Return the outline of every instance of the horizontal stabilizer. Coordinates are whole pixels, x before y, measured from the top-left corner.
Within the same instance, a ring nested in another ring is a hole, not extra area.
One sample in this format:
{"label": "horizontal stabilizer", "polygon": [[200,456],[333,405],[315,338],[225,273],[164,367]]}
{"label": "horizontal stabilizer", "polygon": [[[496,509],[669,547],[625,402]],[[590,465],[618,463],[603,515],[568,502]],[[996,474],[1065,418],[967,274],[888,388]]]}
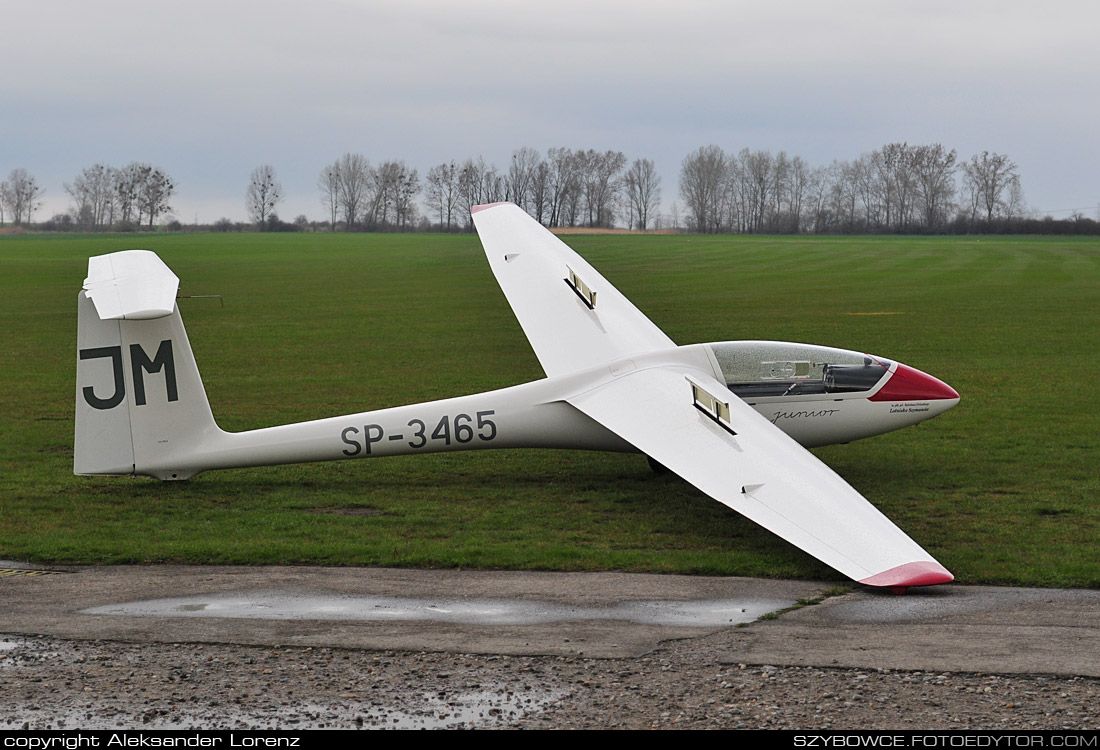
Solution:
{"label": "horizontal stabilizer", "polygon": [[175,300],[179,286],[179,279],[154,252],[144,250],[128,250],[89,258],[88,273],[83,288],[94,304],[97,314],[101,320],[148,320],[170,315],[175,307]]}

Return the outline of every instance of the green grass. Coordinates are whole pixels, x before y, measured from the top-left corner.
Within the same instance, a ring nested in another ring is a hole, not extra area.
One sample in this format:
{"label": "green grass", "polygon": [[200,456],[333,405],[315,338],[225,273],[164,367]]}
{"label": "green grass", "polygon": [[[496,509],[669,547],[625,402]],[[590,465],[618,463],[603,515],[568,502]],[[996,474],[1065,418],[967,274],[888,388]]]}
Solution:
{"label": "green grass", "polygon": [[[182,300],[180,304],[215,414],[225,429],[240,430],[486,390],[539,378],[542,373],[471,235],[212,235],[0,236],[0,558],[49,562],[114,563],[133,562],[286,563],[547,569],[612,569],[836,579],[837,574],[671,476],[653,476],[640,456],[560,451],[493,451],[212,472],[185,483],[72,476],[72,428],[75,364],[75,301],[90,255],[140,246],[156,251],[182,279],[184,294],[223,294],[226,301]],[[1074,238],[811,238],[660,236],[569,236],[568,240],[678,343],[755,338],[810,342],[876,353],[930,372],[956,387],[964,399],[956,409],[919,427],[815,452],[965,582],[1100,587],[1097,374],[1100,370],[1100,242]]]}

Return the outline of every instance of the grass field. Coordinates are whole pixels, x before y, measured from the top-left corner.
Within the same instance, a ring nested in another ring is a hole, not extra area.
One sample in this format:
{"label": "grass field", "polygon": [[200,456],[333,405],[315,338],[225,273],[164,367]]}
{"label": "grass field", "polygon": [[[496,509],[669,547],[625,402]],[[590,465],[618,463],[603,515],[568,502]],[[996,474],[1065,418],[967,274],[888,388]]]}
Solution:
{"label": "grass field", "polygon": [[[836,579],[834,572],[673,477],[652,475],[641,456],[557,451],[493,451],[214,472],[184,483],[72,476],[76,298],[89,256],[138,246],[157,251],[182,279],[182,294],[223,294],[225,302],[181,299],[180,305],[216,416],[223,428],[238,430],[486,390],[538,378],[542,373],[473,236],[196,235],[0,237],[0,559],[92,563],[183,562],[637,570]],[[756,338],[810,342],[876,353],[933,373],[959,390],[963,402],[950,413],[913,429],[815,452],[965,582],[1100,587],[1097,375],[1100,371],[1100,241],[1031,237],[837,238],[572,235],[567,239],[678,343]]]}

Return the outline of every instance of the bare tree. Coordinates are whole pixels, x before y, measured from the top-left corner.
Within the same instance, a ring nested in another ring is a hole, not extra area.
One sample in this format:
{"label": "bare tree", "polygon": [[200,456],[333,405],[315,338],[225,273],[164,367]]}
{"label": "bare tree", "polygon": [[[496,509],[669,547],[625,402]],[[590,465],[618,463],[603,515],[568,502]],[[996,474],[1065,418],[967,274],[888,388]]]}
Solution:
{"label": "bare tree", "polygon": [[395,205],[398,227],[403,230],[411,226],[417,218],[418,210],[413,200],[421,190],[418,170],[406,168],[403,172],[398,188]]}
{"label": "bare tree", "polygon": [[138,222],[140,224],[142,213],[148,218],[148,228],[152,228],[157,217],[172,210],[169,202],[175,190],[175,186],[172,180],[160,169],[144,164],[139,173],[141,177],[137,192]]}
{"label": "bare tree", "polygon": [[590,149],[586,152],[577,152],[578,164],[581,170],[580,182],[588,218],[587,225],[593,227],[612,227],[614,222],[614,208],[621,184],[619,176],[626,163],[626,157],[622,152],[614,151],[598,152]]}
{"label": "bare tree", "polygon": [[370,173],[373,189],[372,199],[367,215],[367,221],[371,226],[379,225],[384,228],[393,225],[403,229],[410,216],[412,199],[419,191],[419,181],[417,170],[408,168],[404,161],[387,161]]}
{"label": "bare tree", "polygon": [[33,219],[33,214],[42,204],[41,197],[44,191],[37,183],[34,177],[28,173],[26,169],[18,168],[10,172],[8,180],[0,184],[0,201],[10,214],[14,224],[32,223]]}
{"label": "bare tree", "polygon": [[539,152],[532,148],[525,146],[513,152],[508,173],[505,179],[505,186],[506,198],[525,210],[528,210],[528,202],[530,198],[531,188],[538,167],[541,163]]}
{"label": "bare tree", "polygon": [[1009,218],[1013,218],[1023,216],[1027,211],[1021,183],[1018,175],[1014,175],[1009,183],[1008,194],[1005,208],[1006,214]]}
{"label": "bare tree", "polygon": [[828,172],[831,183],[828,188],[830,213],[835,217],[836,227],[839,231],[850,232],[855,231],[857,224],[857,214],[860,198],[858,174],[861,168],[861,160],[853,162],[842,162],[834,161],[829,168]]}
{"label": "bare tree", "polygon": [[464,220],[464,225],[467,230],[472,229],[472,207],[483,203],[482,191],[483,187],[483,173],[486,168],[483,158],[479,156],[476,162],[472,158],[467,158],[458,171],[457,179],[459,198],[459,210]]}
{"label": "bare tree", "polygon": [[716,145],[702,147],[685,158],[682,163],[680,175],[680,192],[685,204],[691,229],[700,232],[718,232],[720,225],[719,207],[726,181],[728,161],[724,151]]}
{"label": "bare tree", "polygon": [[795,156],[790,160],[786,175],[785,187],[783,191],[786,211],[786,220],[782,230],[797,233],[802,231],[804,204],[814,179],[814,172],[800,156]]}
{"label": "bare tree", "polygon": [[549,207],[549,226],[575,226],[580,206],[580,186],[577,160],[572,150],[565,148],[552,148],[547,151]]}
{"label": "bare tree", "polygon": [[458,170],[453,162],[438,165],[430,169],[426,179],[427,183],[426,196],[431,209],[438,214],[440,228],[450,232],[452,227],[454,215],[459,200],[458,181]]}
{"label": "bare tree", "polygon": [[532,173],[529,189],[529,212],[539,223],[544,223],[549,209],[550,199],[550,168],[545,160],[540,160]]}
{"label": "bare tree", "polygon": [[74,179],[73,183],[64,183],[64,190],[73,198],[74,204],[70,212],[75,222],[83,227],[98,230],[111,225],[114,220],[114,214],[117,206],[116,177],[117,169],[101,164],[96,164],[91,167],[86,168]]}
{"label": "bare tree", "polygon": [[418,173],[415,168],[411,169],[405,166],[404,162],[400,162],[402,168],[400,172],[394,195],[395,222],[399,230],[405,230],[416,221],[418,211],[413,199],[421,190]]}
{"label": "bare tree", "polygon": [[626,197],[629,209],[631,227],[643,230],[649,228],[650,222],[659,208],[660,200],[660,178],[656,171],[654,163],[648,159],[637,159],[632,164],[624,178]]}
{"label": "bare tree", "polygon": [[[323,169],[319,181],[322,193],[322,201],[327,201],[332,208],[332,217],[342,213],[345,225],[345,231],[351,231],[362,217],[363,212],[370,205],[369,196],[372,171],[368,160],[362,155],[349,152],[332,164]],[[332,221],[334,229],[336,220]]]}
{"label": "bare tree", "polygon": [[783,232],[790,231],[791,216],[793,165],[785,151],[781,151],[772,158],[770,195],[771,203],[765,217],[765,231],[772,232]]}
{"label": "bare tree", "polygon": [[490,165],[482,174],[482,203],[492,203],[505,200],[506,196],[505,178],[498,170],[495,165]]}
{"label": "bare tree", "polygon": [[963,165],[964,182],[972,201],[971,214],[973,218],[980,211],[984,212],[986,221],[991,221],[994,217],[1007,213],[1008,200],[1014,192],[1020,195],[1019,180],[1016,164],[1005,155],[983,151],[982,154],[973,156],[970,161]]}
{"label": "bare tree", "polygon": [[[818,167],[810,169],[807,174],[804,210],[804,217],[809,223],[808,232],[819,233],[829,231],[836,220],[830,209],[830,198],[831,180],[836,163],[831,167]],[[806,227],[804,222],[800,228]]]}
{"label": "bare tree", "polygon": [[330,231],[335,231],[340,203],[339,196],[338,163],[324,167],[318,179],[318,186],[321,192],[321,202],[328,212],[329,218]]}
{"label": "bare tree", "polygon": [[[148,166],[137,162],[133,162],[114,172],[114,192],[120,215],[120,221],[127,224],[133,220],[135,211],[137,207],[137,199],[144,171]],[[140,224],[140,214],[136,219]]]}
{"label": "bare tree", "polygon": [[246,209],[250,219],[257,224],[261,232],[265,229],[269,219],[274,213],[275,208],[284,198],[283,188],[276,176],[274,168],[266,163],[255,168],[251,173],[248,187],[246,191]]}
{"label": "bare tree", "polygon": [[772,194],[775,186],[774,173],[774,158],[769,151],[750,151],[744,148],[737,156],[744,187],[745,231],[754,232],[763,232],[770,217],[770,210],[773,201]]}
{"label": "bare tree", "polygon": [[887,144],[871,154],[869,161],[874,179],[874,188],[878,193],[879,201],[883,209],[882,223],[886,229],[902,229],[911,225],[915,190],[915,182],[913,164],[914,160],[913,149],[906,143],[894,143]]}
{"label": "bare tree", "polygon": [[121,222],[133,221],[138,225],[142,224],[143,217],[147,218],[147,226],[151,229],[158,216],[172,211],[169,201],[175,191],[175,185],[171,178],[163,171],[146,163],[133,162],[122,168],[111,171],[114,195],[112,199],[117,205]]}
{"label": "bare tree", "polygon": [[948,151],[940,144],[913,147],[912,165],[922,222],[925,228],[932,229],[939,227],[947,220],[948,210],[952,203],[955,192],[955,179],[957,154],[955,150]]}
{"label": "bare tree", "polygon": [[495,166],[487,165],[480,155],[477,160],[467,159],[459,170],[458,179],[459,207],[465,218],[467,229],[472,228],[472,210],[474,206],[498,201],[504,199],[504,183]]}

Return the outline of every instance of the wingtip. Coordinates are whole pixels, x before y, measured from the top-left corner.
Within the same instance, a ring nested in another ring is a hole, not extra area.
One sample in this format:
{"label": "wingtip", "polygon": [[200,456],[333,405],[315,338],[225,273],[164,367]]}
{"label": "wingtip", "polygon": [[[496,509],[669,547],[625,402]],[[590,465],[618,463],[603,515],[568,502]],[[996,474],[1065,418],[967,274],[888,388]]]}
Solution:
{"label": "wingtip", "polygon": [[471,214],[475,214],[482,211],[501,205],[509,205],[512,203],[508,201],[501,201],[492,203],[478,205],[471,207]]}
{"label": "wingtip", "polygon": [[948,583],[954,580],[954,575],[936,561],[922,561],[903,564],[858,581],[861,584],[880,587],[887,587],[895,589],[916,586],[927,586]]}

